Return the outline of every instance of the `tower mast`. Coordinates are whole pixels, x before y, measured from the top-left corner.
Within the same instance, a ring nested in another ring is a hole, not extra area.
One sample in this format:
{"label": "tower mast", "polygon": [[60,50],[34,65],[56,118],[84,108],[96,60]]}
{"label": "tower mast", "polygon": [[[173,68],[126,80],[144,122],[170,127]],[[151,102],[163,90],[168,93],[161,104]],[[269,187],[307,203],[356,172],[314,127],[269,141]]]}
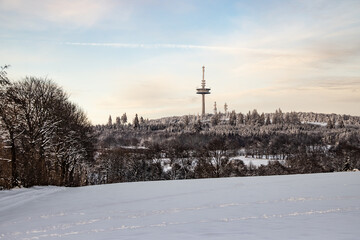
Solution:
{"label": "tower mast", "polygon": [[205,66],[203,66],[202,69],[203,77],[201,83],[201,88],[197,88],[197,94],[201,94],[202,96],[202,116],[205,116],[205,94],[210,94],[210,90],[211,90],[210,88],[206,88],[206,83],[204,75],[205,75]]}

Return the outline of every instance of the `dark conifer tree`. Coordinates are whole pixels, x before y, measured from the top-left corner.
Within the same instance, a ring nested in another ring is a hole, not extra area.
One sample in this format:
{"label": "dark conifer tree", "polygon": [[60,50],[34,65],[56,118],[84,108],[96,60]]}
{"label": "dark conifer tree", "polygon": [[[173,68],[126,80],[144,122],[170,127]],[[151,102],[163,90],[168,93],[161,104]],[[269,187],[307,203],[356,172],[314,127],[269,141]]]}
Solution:
{"label": "dark conifer tree", "polygon": [[234,110],[230,113],[229,120],[229,124],[233,126],[236,125],[236,118],[237,120],[236,116],[237,118],[236,113]]}
{"label": "dark conifer tree", "polygon": [[237,117],[238,124],[244,124],[244,115],[241,113],[239,113]]}
{"label": "dark conifer tree", "polygon": [[136,114],[134,119],[133,122],[133,127],[136,129],[140,127],[139,119],[138,118],[138,114]]}
{"label": "dark conifer tree", "polygon": [[266,121],[265,120],[265,125],[270,125],[271,124],[270,115],[271,114],[267,114]]}
{"label": "dark conifer tree", "polygon": [[110,127],[112,126],[112,118],[110,114],[109,116],[107,125]]}
{"label": "dark conifer tree", "polygon": [[127,122],[127,117],[126,113],[124,113],[121,118],[121,120],[122,124],[126,124]]}
{"label": "dark conifer tree", "polygon": [[211,124],[214,126],[218,125],[220,121],[220,115],[217,113],[215,114],[211,117]]}
{"label": "dark conifer tree", "polygon": [[116,117],[116,126],[119,127],[121,126],[121,121],[120,117]]}

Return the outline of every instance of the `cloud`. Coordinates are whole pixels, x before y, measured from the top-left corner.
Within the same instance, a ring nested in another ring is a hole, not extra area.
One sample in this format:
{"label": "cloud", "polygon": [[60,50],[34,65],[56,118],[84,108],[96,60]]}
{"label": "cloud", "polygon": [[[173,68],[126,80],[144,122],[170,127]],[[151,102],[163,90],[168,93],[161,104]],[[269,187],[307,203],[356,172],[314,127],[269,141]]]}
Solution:
{"label": "cloud", "polygon": [[66,42],[63,44],[67,45],[84,46],[105,47],[129,48],[147,48],[151,49],[158,48],[181,49],[201,49],[205,50],[226,51],[257,51],[252,49],[241,48],[222,46],[199,45],[179,44],[141,44],[133,43],[135,44],[127,43],[98,43],[92,42],[94,43],[86,42]]}
{"label": "cloud", "polygon": [[270,56],[283,57],[292,57],[296,56],[296,52],[289,50],[284,49],[258,48],[239,47],[228,45],[227,46],[221,45],[205,45],[183,44],[165,44],[161,43],[157,44],[135,43],[112,43],[90,42],[63,42],[62,44],[66,45],[90,47],[111,47],[115,48],[144,49],[173,49],[196,50],[201,50],[218,52],[223,54],[232,55],[245,54],[259,57],[264,56],[272,57]]}
{"label": "cloud", "polygon": [[105,29],[124,29],[133,28],[141,22],[154,9],[169,12],[173,14],[180,15],[194,11],[194,3],[182,1],[178,2],[158,0],[138,0],[134,1],[122,0],[30,0],[0,0],[0,26],[8,29],[25,30],[36,30],[53,29],[54,25],[64,27],[68,30],[81,27],[88,28],[95,26]]}
{"label": "cloud", "polygon": [[360,77],[339,76],[337,77],[332,76],[328,76],[326,77],[317,77],[319,78],[314,77],[307,79],[297,80],[294,84],[294,89],[297,90],[301,91],[318,90],[331,91],[333,92],[338,91],[343,92],[345,91],[351,93],[349,94],[360,91]]}
{"label": "cloud", "polygon": [[[115,2],[111,0],[106,1],[88,0],[53,0],[49,1],[41,0],[34,0],[30,1],[24,0],[2,0],[0,3],[0,10],[2,23],[0,24],[9,28],[43,29],[49,24],[56,24],[65,25],[73,27],[89,27],[94,25],[108,14],[115,7]],[[125,12],[121,15],[126,15],[126,10]]]}

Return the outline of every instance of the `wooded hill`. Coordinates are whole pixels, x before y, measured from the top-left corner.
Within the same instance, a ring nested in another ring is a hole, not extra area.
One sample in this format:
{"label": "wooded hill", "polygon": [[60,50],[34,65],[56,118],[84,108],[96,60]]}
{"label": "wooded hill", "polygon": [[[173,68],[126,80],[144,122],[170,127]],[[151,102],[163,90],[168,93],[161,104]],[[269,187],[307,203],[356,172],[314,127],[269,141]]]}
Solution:
{"label": "wooded hill", "polygon": [[[284,114],[280,109],[273,113],[265,114],[258,114],[256,110],[245,114],[232,112],[227,114],[209,114],[202,118],[198,116],[191,116],[171,117],[153,120],[134,121],[130,124],[124,123],[100,125],[94,127],[95,136],[98,140],[97,145],[99,156],[96,160],[94,167],[96,174],[95,178],[90,178],[90,182],[99,183],[127,181],[215,177],[266,175],[341,171],[360,168],[360,118],[346,115],[289,112]],[[284,160],[285,164],[275,162],[258,168],[244,165],[241,161],[230,159],[240,153],[255,158]],[[163,165],[164,158],[170,162],[170,168],[165,173]]]}
{"label": "wooded hill", "polygon": [[[48,79],[29,77],[13,82],[6,77],[6,65],[0,71],[0,188],[8,188],[20,186],[29,187],[36,185],[78,186],[114,182],[237,176],[244,176],[341,171],[360,168],[360,118],[347,115],[294,112],[284,113],[279,109],[272,113],[260,114],[255,110],[244,113],[229,112],[223,113],[218,112],[201,117],[192,115],[147,120],[137,115],[129,124],[125,113],[116,119],[114,124],[110,116],[108,124],[92,126],[83,111],[75,104],[69,101],[68,96],[63,89]],[[240,154],[261,159],[283,160],[258,167],[245,165],[241,160],[233,159]]]}

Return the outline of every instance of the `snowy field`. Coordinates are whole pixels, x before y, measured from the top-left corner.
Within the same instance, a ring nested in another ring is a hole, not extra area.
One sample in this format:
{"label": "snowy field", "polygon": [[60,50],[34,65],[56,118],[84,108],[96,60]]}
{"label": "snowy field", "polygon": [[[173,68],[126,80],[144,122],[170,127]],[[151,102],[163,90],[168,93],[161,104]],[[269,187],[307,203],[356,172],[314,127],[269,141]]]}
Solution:
{"label": "snowy field", "polygon": [[[265,156],[262,158],[257,158],[247,157],[243,155],[237,155],[239,156],[231,157],[230,160],[241,160],[246,166],[251,167],[249,166],[259,167],[262,165],[266,166],[267,165],[270,163],[268,162],[277,161],[282,164],[285,165],[285,160],[268,159],[267,160]],[[169,158],[163,158],[161,159],[160,159],[163,170],[166,172],[170,171],[172,169],[171,164],[171,159]]]}
{"label": "snowy field", "polygon": [[281,160],[267,159],[265,157],[258,159],[259,158],[254,158],[242,156],[238,156],[230,158],[230,160],[241,160],[243,161],[245,165],[250,166],[250,165],[258,167],[260,167],[261,165],[265,165],[264,166],[269,164],[269,162],[273,161],[277,161],[281,163],[281,164],[285,164],[285,160]]}
{"label": "snowy field", "polygon": [[0,239],[82,239],[203,239],[360,239],[360,172],[346,172],[342,173],[299,175],[192,180],[129,183],[93,186],[78,188],[52,187],[36,187],[29,189],[20,189],[8,191],[0,191]]}

